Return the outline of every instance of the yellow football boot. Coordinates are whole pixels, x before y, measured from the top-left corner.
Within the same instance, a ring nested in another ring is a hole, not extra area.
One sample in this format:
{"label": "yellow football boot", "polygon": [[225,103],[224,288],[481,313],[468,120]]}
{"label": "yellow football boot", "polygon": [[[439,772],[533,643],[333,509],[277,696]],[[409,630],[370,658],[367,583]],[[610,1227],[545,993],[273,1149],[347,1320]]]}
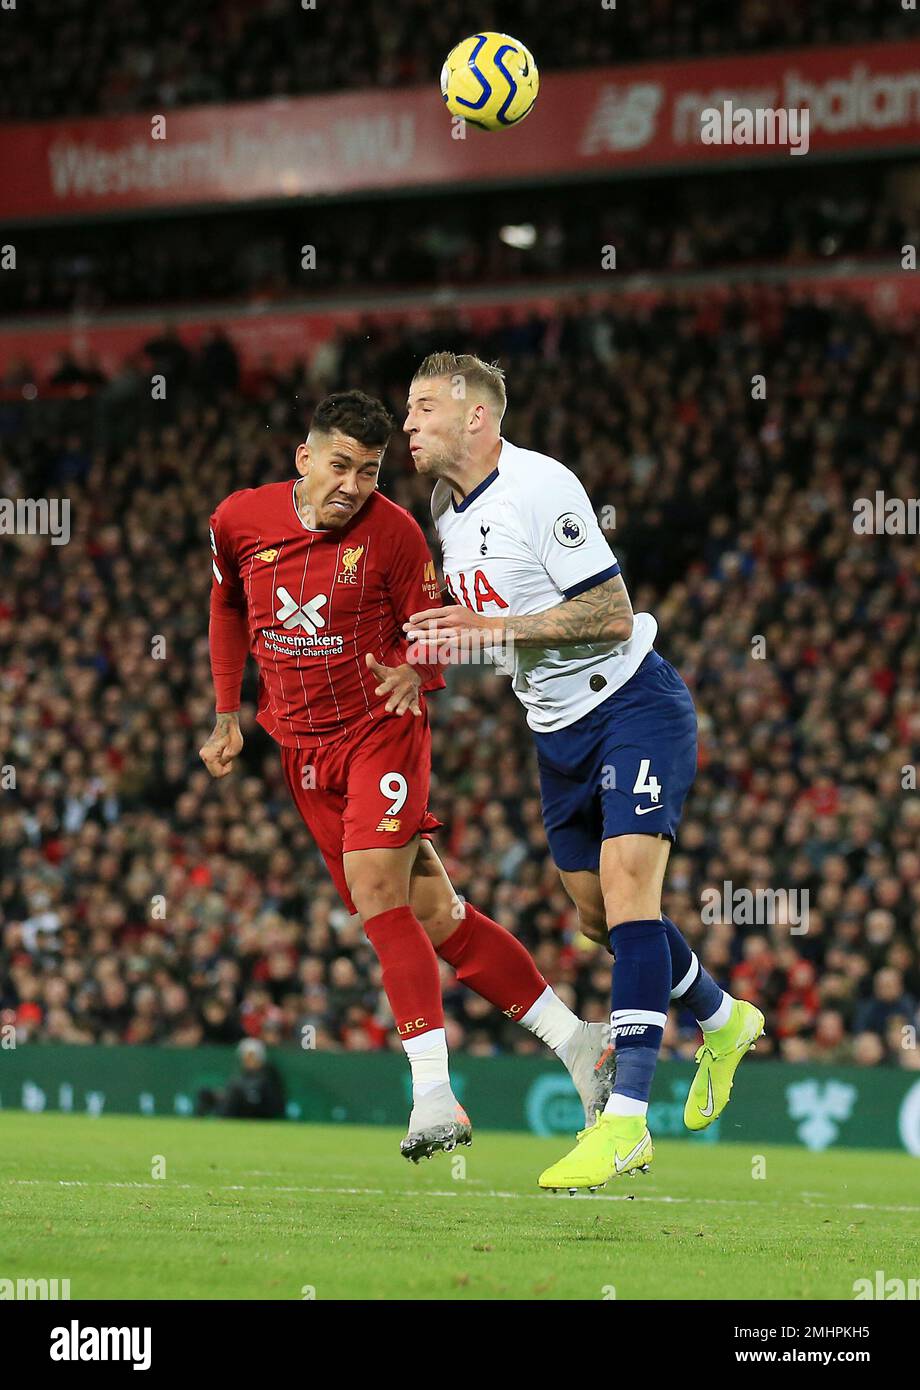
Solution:
{"label": "yellow football boot", "polygon": [[735,1071],[745,1054],[752,1049],[764,1030],[764,1015],[752,1004],[743,1000],[734,1000],[730,1019],[721,1028],[704,1034],[704,1041],[694,1057],[699,1065],[689,1091],[684,1113],[684,1123],[688,1129],[696,1131],[704,1129],[719,1117],[729,1100]]}
{"label": "yellow football boot", "polygon": [[566,1189],[572,1193],[581,1189],[595,1190],[604,1185],[610,1178],[647,1170],[654,1156],[652,1141],[644,1116],[627,1116],[597,1113],[595,1125],[578,1133],[575,1147],[565,1156],[543,1172],[537,1180],[541,1188],[553,1190]]}

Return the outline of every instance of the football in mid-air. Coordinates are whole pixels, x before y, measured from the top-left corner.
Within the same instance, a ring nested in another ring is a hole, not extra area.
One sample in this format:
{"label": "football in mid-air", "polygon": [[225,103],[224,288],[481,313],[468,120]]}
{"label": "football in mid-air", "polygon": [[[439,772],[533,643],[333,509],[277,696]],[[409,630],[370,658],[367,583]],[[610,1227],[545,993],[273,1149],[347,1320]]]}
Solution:
{"label": "football in mid-air", "polygon": [[524,44],[506,34],[488,31],[467,37],[452,49],[443,65],[440,78],[442,95],[450,113],[488,132],[515,125],[524,119],[532,109],[539,90],[539,74],[533,56]]}

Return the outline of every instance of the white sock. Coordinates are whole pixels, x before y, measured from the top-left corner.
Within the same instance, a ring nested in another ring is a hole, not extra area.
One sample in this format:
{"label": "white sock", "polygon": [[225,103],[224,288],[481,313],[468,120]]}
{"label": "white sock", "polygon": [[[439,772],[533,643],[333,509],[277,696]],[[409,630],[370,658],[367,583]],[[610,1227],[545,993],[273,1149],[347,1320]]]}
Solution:
{"label": "white sock", "polygon": [[705,1020],[700,1020],[699,1025],[703,1033],[713,1031],[725,1025],[730,1019],[734,1001],[733,997],[723,991],[721,1003],[715,1012]]}
{"label": "white sock", "polygon": [[551,985],[547,987],[521,1019],[520,1023],[560,1055],[562,1050],[579,1028],[580,1020],[563,1002],[556,994]]}
{"label": "white sock", "polygon": [[648,1103],[614,1093],[608,1098],[603,1113],[625,1116],[647,1116]]}
{"label": "white sock", "polygon": [[401,1041],[410,1064],[414,1097],[421,1098],[438,1086],[449,1082],[448,1055],[445,1028],[429,1030],[415,1037]]}

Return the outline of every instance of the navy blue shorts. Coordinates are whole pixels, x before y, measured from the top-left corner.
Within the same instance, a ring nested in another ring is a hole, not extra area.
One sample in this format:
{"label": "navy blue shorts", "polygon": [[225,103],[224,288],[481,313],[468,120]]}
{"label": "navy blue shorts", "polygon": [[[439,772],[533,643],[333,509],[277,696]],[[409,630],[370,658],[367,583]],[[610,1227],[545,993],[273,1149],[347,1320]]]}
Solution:
{"label": "navy blue shorts", "polygon": [[598,870],[602,840],[636,832],[675,839],[684,801],[695,777],[697,758],[697,717],[690,693],[677,671],[655,651],[650,652],[630,680],[584,717],[562,730],[535,734],[544,824],[553,859],[560,870]]}

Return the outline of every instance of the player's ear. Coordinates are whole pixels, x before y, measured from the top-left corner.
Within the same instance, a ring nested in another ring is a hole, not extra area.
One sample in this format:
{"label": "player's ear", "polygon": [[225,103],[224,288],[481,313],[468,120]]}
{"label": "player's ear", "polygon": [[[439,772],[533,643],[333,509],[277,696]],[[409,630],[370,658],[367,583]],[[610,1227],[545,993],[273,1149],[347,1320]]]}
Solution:
{"label": "player's ear", "polygon": [[309,471],[311,463],[311,456],[309,444],[303,441],[297,448],[295,452],[295,465],[298,472],[304,477]]}

